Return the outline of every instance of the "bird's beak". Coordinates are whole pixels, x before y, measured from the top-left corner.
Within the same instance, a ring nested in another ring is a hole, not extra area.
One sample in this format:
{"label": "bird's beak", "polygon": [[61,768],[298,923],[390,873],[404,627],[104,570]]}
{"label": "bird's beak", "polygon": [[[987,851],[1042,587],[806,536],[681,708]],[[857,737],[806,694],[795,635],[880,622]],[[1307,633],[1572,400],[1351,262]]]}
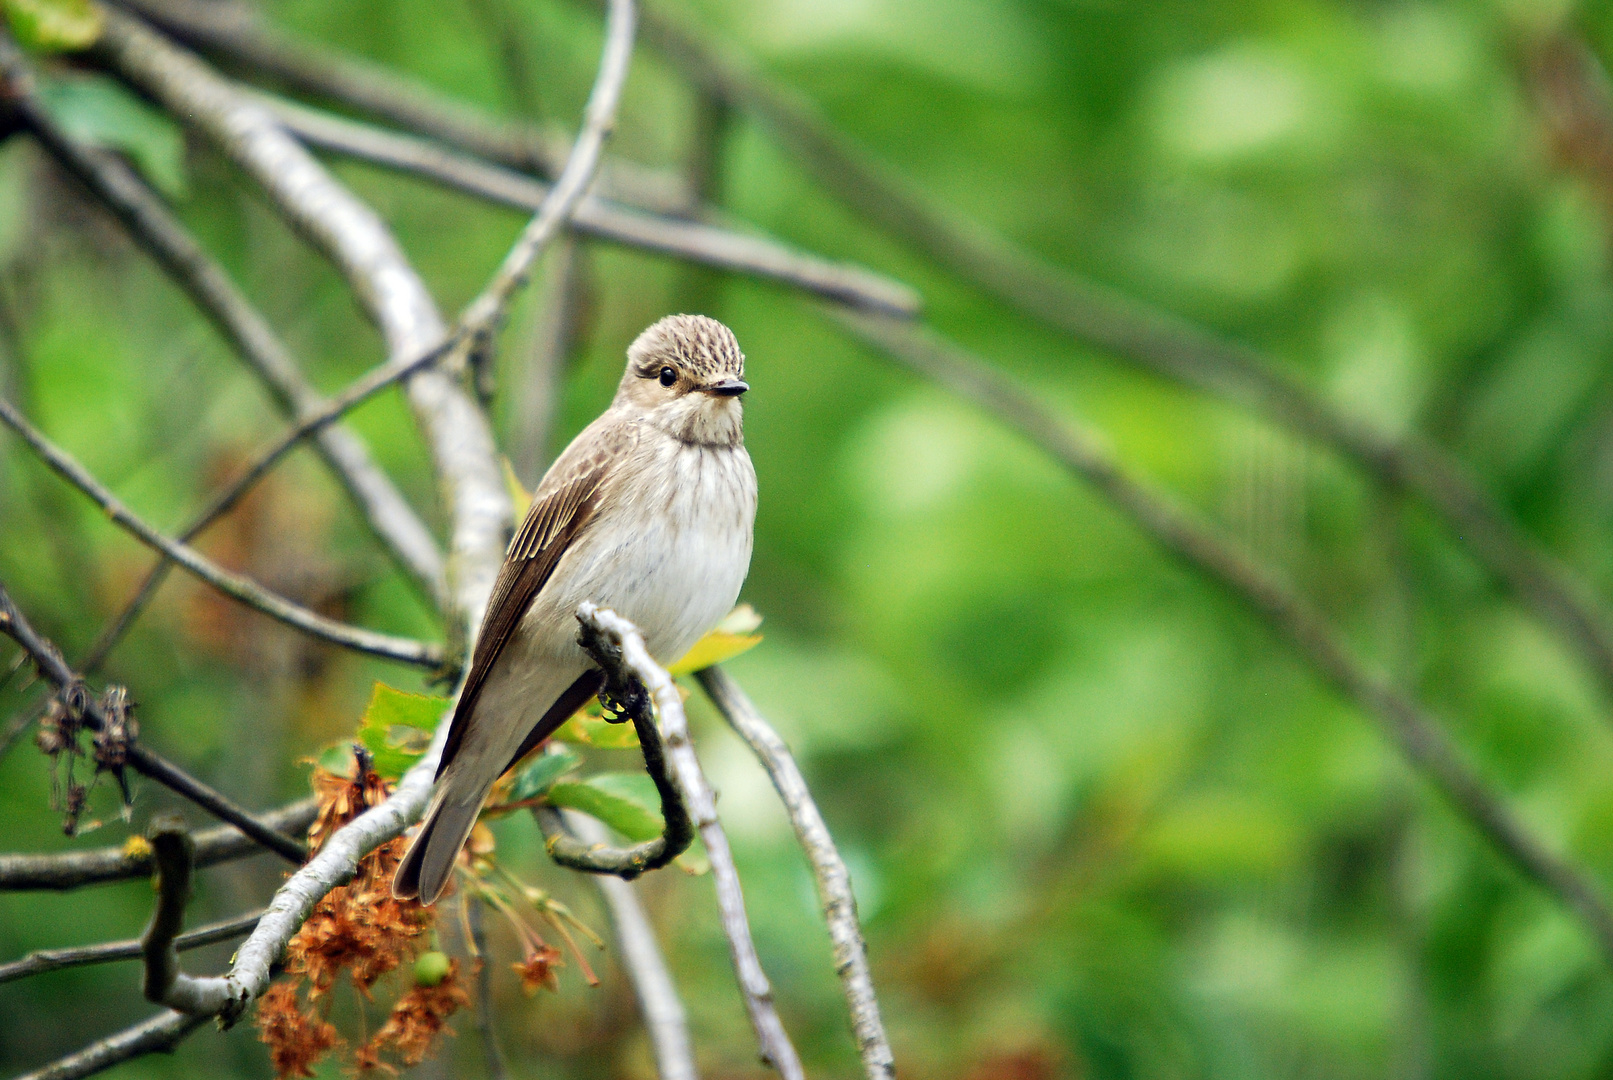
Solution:
{"label": "bird's beak", "polygon": [[748,391],[749,385],[741,379],[731,378],[703,387],[704,391],[715,396],[734,397],[741,395]]}

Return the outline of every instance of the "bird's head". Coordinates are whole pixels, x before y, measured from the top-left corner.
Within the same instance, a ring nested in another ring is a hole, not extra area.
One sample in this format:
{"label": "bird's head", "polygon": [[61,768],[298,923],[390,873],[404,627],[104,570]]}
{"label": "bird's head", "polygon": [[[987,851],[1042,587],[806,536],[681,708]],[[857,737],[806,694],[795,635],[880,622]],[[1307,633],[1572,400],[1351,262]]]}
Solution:
{"label": "bird's head", "polygon": [[743,377],[744,357],[732,332],[719,321],[700,315],[671,315],[650,326],[629,346],[627,366],[613,405],[685,442],[710,445],[736,445],[742,442],[742,396],[749,388]]}

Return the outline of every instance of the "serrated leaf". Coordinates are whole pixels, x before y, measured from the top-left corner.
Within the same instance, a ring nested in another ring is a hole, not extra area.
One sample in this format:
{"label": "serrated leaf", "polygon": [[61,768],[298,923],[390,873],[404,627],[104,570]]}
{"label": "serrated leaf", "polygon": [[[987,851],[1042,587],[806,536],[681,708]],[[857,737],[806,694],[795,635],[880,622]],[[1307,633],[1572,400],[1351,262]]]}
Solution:
{"label": "serrated leaf", "polygon": [[523,520],[532,502],[532,495],[526,489],[516,474],[508,458],[501,456],[500,460],[504,481],[514,507],[514,515],[517,522]]}
{"label": "serrated leaf", "polygon": [[41,52],[77,51],[87,48],[99,38],[104,25],[104,12],[89,0],[4,0],[0,3],[13,34],[24,47]]}
{"label": "serrated leaf", "polygon": [[589,814],[635,842],[645,841],[660,835],[664,826],[651,785],[652,798],[646,802],[639,779],[650,784],[648,777],[643,775],[602,773],[578,782],[557,782],[549,789],[548,800],[552,805],[570,808]]}
{"label": "serrated leaf", "polygon": [[736,607],[714,628],[700,639],[683,657],[668,667],[668,672],[675,677],[697,671],[731,659],[749,650],[763,640],[761,635],[753,633],[761,623],[761,618],[749,604]]}
{"label": "serrated leaf", "polygon": [[534,798],[547,792],[557,780],[581,765],[581,757],[569,750],[552,750],[536,756],[516,774],[505,797],[507,802],[519,802]]}
{"label": "serrated leaf", "polygon": [[360,740],[373,757],[376,772],[385,779],[396,780],[422,756],[450,704],[449,699],[405,692],[377,682],[363,716],[358,735]]}
{"label": "serrated leaf", "polygon": [[38,99],[52,118],[76,141],[124,153],[151,184],[172,200],[183,198],[187,192],[183,136],[178,126],[110,78],[98,75],[77,75],[39,80]]}

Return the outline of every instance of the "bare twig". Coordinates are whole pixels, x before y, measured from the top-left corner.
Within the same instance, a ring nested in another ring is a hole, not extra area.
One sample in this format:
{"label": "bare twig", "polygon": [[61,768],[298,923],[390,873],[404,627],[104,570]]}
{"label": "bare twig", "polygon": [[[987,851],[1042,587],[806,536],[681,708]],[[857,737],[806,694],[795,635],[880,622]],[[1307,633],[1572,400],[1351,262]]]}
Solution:
{"label": "bare twig", "polygon": [[544,835],[548,854],[557,863],[572,869],[631,880],[648,871],[665,867],[690,847],[695,829],[668,766],[663,744],[648,700],[641,695],[632,695],[620,703],[625,706],[637,734],[646,770],[657,788],[664,825],[662,834],[628,848],[617,848],[600,841],[580,841],[565,828],[565,820],[556,808],[535,805],[532,812]]}
{"label": "bare twig", "polygon": [[695,673],[697,680],[721,714],[750,747],[767,770],[792,821],[798,840],[811,863],[833,948],[834,965],[847,1000],[853,1030],[868,1080],[892,1080],[895,1074],[894,1058],[882,1023],[849,874],[787,744],[765,720],[738,684],[721,669],[714,666]]}
{"label": "bare twig", "polygon": [[712,44],[710,33],[690,34],[657,9],[644,12],[644,34],[707,93],[758,116],[815,179],[853,209],[1030,316],[1157,373],[1236,401],[1308,438],[1333,447],[1387,486],[1415,492],[1438,510],[1496,579],[1580,652],[1608,690],[1613,690],[1613,631],[1593,592],[1529,538],[1477,483],[1465,465],[1443,448],[1415,434],[1401,438],[1341,413],[1275,367],[1256,350],[1043,261],[983,227],[937,205],[917,189],[880,167],[824,120],[810,102],[763,77],[745,63]]}
{"label": "bare twig", "polygon": [[1613,914],[1597,886],[1577,867],[1544,847],[1485,783],[1435,721],[1418,704],[1369,671],[1326,619],[1288,584],[1209,525],[1124,472],[1097,435],[1054,414],[1026,390],[961,349],[907,324],[839,311],[833,316],[850,330],[926,378],[934,380],[997,417],[1098,490],[1163,547],[1220,584],[1252,608],[1280,638],[1301,653],[1325,679],[1372,718],[1411,764],[1442,792],[1454,807],[1524,874],[1577,915],[1609,961],[1613,963]]}
{"label": "bare twig", "polygon": [[[117,749],[128,765],[232,824],[258,843],[295,863],[301,863],[308,853],[302,844],[259,821],[224,796],[158,755],[130,740]],[[42,675],[62,692],[82,684],[77,675],[69,669],[56,647],[36,632],[13,602],[4,587],[0,584],[0,633],[13,639],[25,650]],[[87,693],[76,696],[86,721],[96,732],[106,732],[110,725],[101,704]]]}
{"label": "bare twig", "polygon": [[485,361],[514,293],[525,284],[539,255],[572,215],[593,180],[605,142],[613,128],[632,53],[636,15],[634,0],[608,0],[604,48],[596,76],[585,108],[581,130],[554,185],[484,290],[468,305],[460,321],[470,338],[470,358],[473,364]]}
{"label": "bare twig", "polygon": [[[614,926],[620,951],[620,964],[632,983],[652,1049],[659,1080],[694,1080],[698,1078],[685,1011],[656,939],[654,931],[633,884],[609,875],[595,878]],[[590,817],[569,811],[563,813],[565,824],[578,833],[585,843],[602,844],[608,839],[604,827]]]}
{"label": "bare twig", "polygon": [[[75,967],[143,958],[143,945],[139,939],[86,946],[38,950],[16,961],[0,964],[0,984],[29,976]],[[243,936],[255,926],[261,915],[260,911],[233,919],[210,924],[177,936],[172,943],[176,950],[185,951]]]}
{"label": "bare twig", "polygon": [[549,460],[549,444],[560,399],[561,384],[570,358],[585,332],[586,310],[590,300],[592,262],[589,253],[573,235],[558,241],[548,257],[535,304],[535,323],[523,362],[512,379],[505,445],[517,476],[530,487],[536,487]]}
{"label": "bare twig", "polygon": [[[308,95],[336,103],[514,169],[552,177],[561,171],[572,149],[565,134],[487,114],[463,101],[450,98],[396,73],[312,41],[295,39],[262,22],[255,7],[221,0],[120,0],[121,6],[136,11],[184,41],[222,59]],[[676,213],[687,205],[687,191],[675,175],[622,161],[611,161],[602,168],[599,192],[662,213]]]}
{"label": "bare twig", "polygon": [[462,893],[459,901],[467,906],[465,916],[470,935],[470,945],[476,954],[477,964],[475,976],[475,1023],[481,1043],[488,1080],[505,1080],[508,1074],[506,1059],[497,1037],[493,1021],[491,975],[483,923],[482,903],[473,896]]}
{"label": "bare twig", "polygon": [[[148,847],[122,845],[89,850],[47,854],[0,854],[0,891],[72,890],[85,886],[148,876],[153,865]],[[192,835],[196,866],[204,867],[261,853],[265,848],[235,826],[225,825],[198,831]],[[311,798],[260,815],[258,819],[266,828],[289,834],[304,832],[314,819],[318,808]]]}
{"label": "bare twig", "polygon": [[624,683],[635,681],[643,686],[653,701],[678,786],[698,828],[710,860],[722,922],[741,992],[760,1045],[762,1058],[788,1080],[803,1080],[805,1074],[774,1005],[771,986],[762,968],[751,937],[740,884],[726,836],[716,812],[715,797],[692,746],[679,692],[671,677],[652,659],[636,627],[613,612],[585,602],[576,613],[581,626],[580,643],[610,676]]}
{"label": "bare twig", "polygon": [[[920,299],[912,288],[863,267],[830,261],[789,247],[778,241],[726,229],[713,224],[654,215],[590,195],[579,203],[569,223],[575,231],[597,238],[791,286],[854,306],[911,316],[919,311]],[[535,211],[550,191],[548,185],[524,175],[455,154],[423,139],[383,130],[267,96],[264,100],[291,132],[311,146],[401,171],[408,172],[500,204]]]}
{"label": "bare twig", "polygon": [[[22,54],[8,38],[0,34],[0,70],[11,105],[48,152],[119,219],[136,242],[146,249],[214,324],[262,381],[280,407],[296,418],[316,412],[322,402],[288,348],[214,260],[131,168],[113,155],[81,146],[62,131],[34,99],[31,76]],[[373,461],[362,439],[346,428],[321,431],[315,445],[352,497],[369,527],[406,572],[439,603],[445,593],[443,562],[435,540],[388,478]],[[98,666],[98,659],[83,665],[89,671]]]}
{"label": "bare twig", "polygon": [[[334,261],[381,330],[393,363],[402,364],[440,347],[446,336],[442,321],[426,289],[379,218],[336,181],[278,124],[270,113],[194,57],[127,16],[109,10],[98,50],[106,62],[176,115],[200,129],[265,190],[276,209]],[[427,437],[450,520],[451,601],[470,637],[478,623],[503,555],[511,514],[492,439],[481,411],[448,377],[427,367],[406,381],[409,399]]]}
{"label": "bare twig", "polygon": [[19,434],[52,469],[96,503],[115,524],[222,593],[311,636],[358,652],[429,668],[440,667],[444,654],[439,646],[359,628],[322,616],[273,592],[247,578],[221,568],[193,548],[163,536],[126,507],[73,458],[33,427],[11,404],[0,397],[0,420]]}
{"label": "bare twig", "polygon": [[18,1076],[15,1080],[79,1080],[123,1062],[146,1054],[169,1051],[189,1034],[206,1022],[207,1018],[165,1010],[160,1014],[97,1042],[38,1070]]}

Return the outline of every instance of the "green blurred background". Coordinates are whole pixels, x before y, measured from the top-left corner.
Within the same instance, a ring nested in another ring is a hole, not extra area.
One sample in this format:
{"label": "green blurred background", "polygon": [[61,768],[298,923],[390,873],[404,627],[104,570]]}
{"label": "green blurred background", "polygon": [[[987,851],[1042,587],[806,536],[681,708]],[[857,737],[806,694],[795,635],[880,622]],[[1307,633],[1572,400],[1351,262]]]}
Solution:
{"label": "green blurred background", "polygon": [[[794,748],[851,867],[900,1072],[907,1080],[1192,1077],[1589,1077],[1613,1072],[1613,977],[1580,924],[1506,864],[1408,768],[1372,725],[1224,591],[1177,563],[1020,437],[856,344],[799,294],[602,245],[579,247],[584,313],[547,448],[550,455],[608,402],[630,338],[663,313],[700,309],[731,324],[748,356],[747,439],[761,482],[756,554],[744,597],[765,616],[765,643],[729,666]],[[814,101],[839,130],[934,198],[1041,256],[1255,345],[1328,402],[1391,431],[1421,430],[1458,453],[1531,534],[1606,597],[1613,595],[1613,302],[1606,195],[1543,125],[1528,50],[1561,6],[1509,1],[693,0],[679,12]],[[719,202],[738,219],[809,250],[874,266],[921,289],[930,322],[1107,435],[1118,452],[1295,579],[1380,669],[1414,689],[1545,843],[1613,883],[1613,753],[1607,697],[1571,652],[1494,587],[1463,547],[1418,504],[1385,494],[1333,454],[1031,322],[834,201],[743,112],[730,116],[715,151]],[[180,295],[23,137],[0,145],[0,257],[4,263],[3,390],[149,520],[176,529],[280,422],[256,385]],[[420,690],[415,673],[327,652],[176,578],[108,668],[138,699],[145,740],[252,807],[304,794],[308,755],[352,730],[374,680]],[[562,0],[276,0],[267,17],[495,111],[573,126],[599,55],[598,13]],[[217,154],[141,104],[90,90],[56,67],[56,106],[117,134],[331,392],[381,359],[381,344],[339,281]],[[760,951],[812,1077],[853,1076],[858,1067],[807,867],[764,775],[697,693],[690,708],[737,853]],[[220,560],[367,626],[436,637],[435,618],[372,545],[317,460],[304,452],[203,545]],[[0,439],[0,577],[41,629],[78,655],[148,565],[144,553],[7,438]],[[598,990],[566,968],[559,994],[526,999],[502,962],[495,972],[499,1030],[517,1077],[651,1077],[630,993],[606,957]],[[642,884],[688,1007],[704,1076],[761,1076],[705,879],[665,870]],[[336,172],[381,211],[449,313],[473,296],[524,218],[418,182],[339,162]],[[126,963],[0,985],[0,1069],[20,1072],[150,1014]],[[0,895],[0,954],[138,934],[152,901],[139,881],[75,893]],[[49,808],[48,764],[25,740],[0,760],[5,849],[50,850],[118,843],[171,800],[146,782],[126,826],[106,784],[91,802],[104,827],[69,842]],[[639,48],[614,152],[680,170],[694,157],[700,100],[650,46]],[[248,1024],[118,1068],[118,1076],[270,1075],[266,1054]],[[426,459],[406,408],[394,394],[352,418],[398,483],[440,524]],[[265,858],[204,872],[191,924],[261,905],[283,868]],[[606,926],[586,882],[547,865],[528,819],[497,826],[502,857]],[[495,415],[511,440],[537,331],[538,285],[504,335]],[[479,1076],[481,1054],[465,1015],[435,1074]],[[1571,15],[1593,49],[1613,58],[1613,11],[1593,4]],[[0,693],[0,718],[38,695],[15,680]],[[190,971],[217,971],[230,946],[190,954]]]}

